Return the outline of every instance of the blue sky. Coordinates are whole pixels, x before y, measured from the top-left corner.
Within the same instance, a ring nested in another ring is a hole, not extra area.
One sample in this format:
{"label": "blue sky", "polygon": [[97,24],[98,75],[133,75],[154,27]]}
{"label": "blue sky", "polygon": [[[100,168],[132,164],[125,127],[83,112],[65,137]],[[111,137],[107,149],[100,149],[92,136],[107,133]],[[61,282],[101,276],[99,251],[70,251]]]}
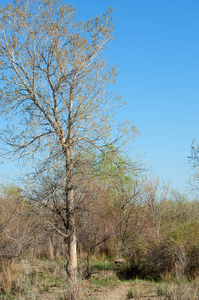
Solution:
{"label": "blue sky", "polygon": [[187,157],[190,155],[190,145],[194,138],[199,139],[199,122],[198,118],[199,106],[199,23],[199,2],[190,0],[115,0],[110,1],[106,0],[94,1],[89,0],[81,1],[76,0],[72,1],[77,10],[78,14],[86,19],[106,10],[110,6],[114,8],[115,40],[110,46],[107,52],[111,62],[119,64],[120,74],[115,89],[128,104],[119,111],[119,120],[132,119],[140,132],[140,136],[135,139],[130,155],[133,159],[137,155],[141,155],[146,163],[147,167],[152,167],[152,176],[158,176],[166,181],[172,181],[172,187],[176,188],[183,192],[190,186],[186,184],[190,178],[189,172],[191,171]]}
{"label": "blue sky", "polygon": [[[119,121],[134,120],[135,125],[140,132],[140,136],[136,138],[129,154],[133,160],[137,155],[141,155],[147,166],[152,168],[151,175],[158,176],[166,181],[172,181],[172,186],[183,192],[189,186],[185,184],[190,178],[189,173],[190,169],[187,157],[190,155],[190,145],[195,137],[199,141],[199,122],[198,118],[199,106],[199,23],[199,0],[100,0],[96,1],[90,0],[74,0],[70,2],[77,8],[77,19],[86,20],[107,10],[110,6],[114,8],[115,40],[109,47],[106,54],[110,59],[111,64],[118,64],[120,72],[117,84],[114,88],[114,92],[120,94],[127,103],[120,111],[117,117]],[[5,166],[1,166],[0,174],[6,174]],[[1,1],[4,5],[7,1]]]}

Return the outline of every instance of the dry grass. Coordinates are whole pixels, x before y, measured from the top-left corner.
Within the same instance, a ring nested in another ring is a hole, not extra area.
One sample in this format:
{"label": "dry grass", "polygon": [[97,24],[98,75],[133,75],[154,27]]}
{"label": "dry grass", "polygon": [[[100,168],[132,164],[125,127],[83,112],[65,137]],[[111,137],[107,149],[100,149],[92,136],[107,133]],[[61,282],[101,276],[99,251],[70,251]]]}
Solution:
{"label": "dry grass", "polygon": [[[0,299],[36,300],[39,299],[44,300],[72,300],[70,286],[67,282],[65,272],[65,267],[64,263],[59,263],[55,261],[43,260],[38,260],[36,259],[30,262],[26,260],[14,261],[8,264],[1,264],[0,281],[0,290],[1,294]],[[180,285],[170,282],[157,283],[152,281],[136,280],[120,281],[115,274],[114,270],[107,270],[96,269],[96,272],[87,280],[81,280],[76,288],[77,293],[76,300],[80,299],[85,300],[117,299],[121,300],[132,299],[148,299],[159,300],[163,299],[178,300],[199,300],[199,280],[191,283],[184,282]]]}
{"label": "dry grass", "polygon": [[[64,265],[60,266],[57,262],[35,260],[31,262],[22,260],[18,261],[14,261],[7,265],[2,265],[1,268],[0,278],[1,296],[5,299],[29,299],[27,300],[36,299],[56,299],[54,295],[62,297],[62,293],[66,294],[68,287],[67,287],[65,274]],[[45,297],[42,296],[45,294]]]}
{"label": "dry grass", "polygon": [[132,282],[131,286],[126,295],[126,299],[148,299],[159,300],[163,299],[172,300],[198,300],[199,298],[199,284],[197,284],[193,282],[189,284],[185,284],[179,285],[173,282],[169,283],[159,283],[147,281],[137,280],[136,280]]}

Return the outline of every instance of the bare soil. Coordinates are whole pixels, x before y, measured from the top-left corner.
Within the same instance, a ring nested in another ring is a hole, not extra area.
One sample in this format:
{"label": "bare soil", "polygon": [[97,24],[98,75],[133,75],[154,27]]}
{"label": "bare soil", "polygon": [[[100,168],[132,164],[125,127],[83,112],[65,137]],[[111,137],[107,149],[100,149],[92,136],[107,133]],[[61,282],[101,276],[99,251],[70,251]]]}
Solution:
{"label": "bare soil", "polygon": [[[124,282],[119,282],[116,287],[109,286],[109,287],[98,290],[93,291],[90,295],[85,296],[84,300],[88,299],[91,300],[121,300],[132,299],[147,300],[151,299],[156,300],[161,300],[165,299],[165,296],[158,296],[156,287],[154,284],[146,283]],[[128,298],[127,296],[130,291],[132,291],[132,298]]]}
{"label": "bare soil", "polygon": [[131,286],[131,284],[124,282],[126,283],[120,283],[115,287],[109,287],[103,290],[99,291],[97,291],[92,295],[91,299],[94,300],[122,300],[127,299],[126,295]]}

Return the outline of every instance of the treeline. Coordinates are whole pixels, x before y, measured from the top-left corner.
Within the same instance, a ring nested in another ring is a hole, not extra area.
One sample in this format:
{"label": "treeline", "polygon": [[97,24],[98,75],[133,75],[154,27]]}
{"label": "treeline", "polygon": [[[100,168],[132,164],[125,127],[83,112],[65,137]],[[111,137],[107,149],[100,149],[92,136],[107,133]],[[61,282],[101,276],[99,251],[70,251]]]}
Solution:
{"label": "treeline", "polygon": [[[197,277],[199,270],[199,199],[190,200],[187,196],[176,191],[170,191],[169,186],[156,179],[151,179],[146,176],[138,181],[136,174],[120,162],[120,168],[105,157],[101,156],[93,167],[95,171],[95,176],[86,177],[79,174],[76,178],[75,211],[77,226],[77,238],[79,262],[78,271],[80,276],[87,277],[91,275],[89,264],[92,255],[99,256],[104,254],[115,260],[123,258],[125,265],[117,274],[122,278],[146,278],[156,280],[168,280],[175,278],[179,284],[185,274],[189,280]],[[18,187],[11,185],[1,185],[0,208],[0,244],[1,266],[6,262],[25,257],[28,259],[39,258],[54,260],[67,259],[67,234],[65,230],[67,219],[64,208],[64,193],[61,174],[48,175],[40,178],[39,182],[31,192],[24,193]],[[81,265],[86,260],[86,267]]]}

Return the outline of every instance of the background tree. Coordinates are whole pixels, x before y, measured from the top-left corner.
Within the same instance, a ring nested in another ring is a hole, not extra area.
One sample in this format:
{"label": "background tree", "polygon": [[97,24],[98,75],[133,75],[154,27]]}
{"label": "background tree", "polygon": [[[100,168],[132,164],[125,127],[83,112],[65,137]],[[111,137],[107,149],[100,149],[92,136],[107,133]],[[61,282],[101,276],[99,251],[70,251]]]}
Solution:
{"label": "background tree", "polygon": [[96,164],[97,166],[95,172],[97,179],[102,185],[104,192],[104,197],[106,198],[107,206],[109,209],[112,216],[112,222],[113,226],[112,231],[114,234],[114,238],[116,238],[117,242],[116,248],[117,256],[120,257],[120,251],[123,246],[123,240],[126,233],[131,216],[134,212],[134,206],[138,192],[138,169],[135,170],[135,166],[133,162],[125,155],[120,153],[115,149],[117,156],[116,158],[112,157],[110,161],[103,153],[98,156],[96,160]]}
{"label": "background tree", "polygon": [[163,211],[165,207],[166,202],[169,190],[169,184],[166,185],[163,181],[162,187],[160,184],[158,178],[151,180],[149,180],[146,175],[143,184],[143,186],[141,194],[141,198],[142,198],[147,209],[147,213],[148,217],[147,217],[149,221],[153,227],[156,235],[158,238],[162,219]]}
{"label": "background tree", "polygon": [[[114,138],[111,130],[113,123],[112,113],[117,104],[121,104],[120,98],[114,99],[107,89],[108,85],[114,83],[117,73],[117,66],[109,67],[107,60],[101,55],[113,37],[112,10],[110,9],[100,17],[93,18],[87,22],[79,22],[75,20],[75,9],[70,5],[54,0],[40,0],[33,2],[19,0],[1,7],[0,12],[0,91],[1,103],[0,110],[1,116],[12,123],[1,131],[1,140],[5,145],[1,152],[2,157],[33,159],[37,176],[41,173],[52,173],[55,169],[60,170],[64,177],[64,207],[66,221],[64,231],[68,245],[68,253],[67,272],[72,282],[76,283],[77,273],[77,267],[75,211],[75,179],[77,175],[78,166],[87,165],[91,162],[93,152],[100,151],[108,158],[113,149],[106,149],[107,145],[115,143],[117,149],[135,135],[135,127],[124,126],[125,130],[123,132],[121,124]],[[83,158],[82,152],[91,154]]]}
{"label": "background tree", "polygon": [[198,192],[199,174],[199,146],[196,140],[193,140],[191,147],[191,155],[189,157],[189,161],[193,170],[192,174],[191,175],[191,184],[194,191]]}

